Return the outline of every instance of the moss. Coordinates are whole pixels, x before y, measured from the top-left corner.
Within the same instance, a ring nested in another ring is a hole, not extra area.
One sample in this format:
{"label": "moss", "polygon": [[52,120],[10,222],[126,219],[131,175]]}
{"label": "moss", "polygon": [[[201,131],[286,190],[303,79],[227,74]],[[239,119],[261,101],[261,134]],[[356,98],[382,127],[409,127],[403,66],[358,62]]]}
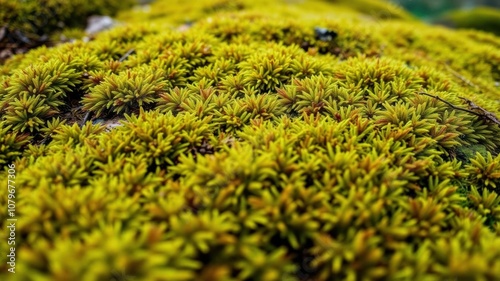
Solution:
{"label": "moss", "polygon": [[[262,1],[199,1],[188,4],[163,0],[152,4],[150,12],[131,10],[118,16],[131,22],[99,34],[85,42],[79,40],[52,47],[42,47],[10,59],[0,66],[0,163],[16,165],[17,255],[17,280],[107,280],[112,279],[171,280],[493,280],[500,275],[500,202],[498,198],[500,149],[497,139],[500,129],[491,116],[500,116],[500,90],[493,84],[499,80],[499,38],[483,32],[457,31],[431,26],[398,16],[378,17],[347,1],[317,1],[284,5],[281,1],[266,1],[266,10]],[[0,205],[7,205],[7,189],[0,189]]]}
{"label": "moss", "polygon": [[[87,17],[94,15],[114,15],[121,9],[128,9],[136,2],[132,0],[121,1],[109,0],[99,1],[93,0],[89,1],[75,0],[68,1],[64,0],[46,0],[40,1],[28,0],[24,1],[8,0],[0,0],[0,26],[3,34],[0,38],[0,46],[7,52],[0,54],[0,60],[5,60],[9,54],[15,54],[45,44],[54,44],[61,40],[53,36],[64,29],[73,28],[79,28],[81,35],[81,30],[87,23]],[[51,42],[51,37],[56,40]]]}
{"label": "moss", "polygon": [[485,146],[481,145],[472,145],[470,146],[464,146],[458,147],[455,153],[456,153],[456,158],[465,163],[469,163],[471,159],[475,157],[477,152],[483,156],[487,156],[487,150]]}

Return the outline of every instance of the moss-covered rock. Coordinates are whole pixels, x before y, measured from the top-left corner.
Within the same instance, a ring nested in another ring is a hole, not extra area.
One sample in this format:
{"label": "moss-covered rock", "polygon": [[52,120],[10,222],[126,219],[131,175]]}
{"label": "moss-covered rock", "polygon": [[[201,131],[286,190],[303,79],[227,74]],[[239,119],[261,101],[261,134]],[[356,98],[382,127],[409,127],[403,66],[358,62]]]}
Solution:
{"label": "moss-covered rock", "polygon": [[[186,4],[161,1],[152,4],[150,12],[135,10],[122,13],[119,18],[130,23],[99,34],[87,42],[80,41],[35,49],[25,54],[15,56],[0,66],[0,150],[1,178],[8,178],[8,165],[15,166],[16,204],[16,275],[7,272],[6,255],[1,260],[2,280],[252,280],[496,280],[500,274],[500,146],[495,116],[500,116],[500,90],[494,83],[500,80],[500,39],[491,34],[434,27],[403,17],[377,17],[347,1],[315,1],[284,4],[280,1],[199,1]],[[8,206],[8,188],[0,189],[0,206]],[[1,243],[0,252],[7,252],[8,243]],[[1,227],[6,229],[7,219],[2,214]],[[6,231],[1,233],[0,239],[7,241]]]}

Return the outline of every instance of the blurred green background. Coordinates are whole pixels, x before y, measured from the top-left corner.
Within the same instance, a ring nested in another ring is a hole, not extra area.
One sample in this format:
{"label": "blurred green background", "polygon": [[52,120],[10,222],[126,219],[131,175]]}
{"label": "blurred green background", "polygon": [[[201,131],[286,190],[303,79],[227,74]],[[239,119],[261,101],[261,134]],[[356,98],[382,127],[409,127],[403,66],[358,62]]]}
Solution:
{"label": "blurred green background", "polygon": [[393,3],[404,8],[419,18],[432,23],[439,24],[454,28],[464,28],[480,30],[492,33],[500,36],[500,0],[389,0]]}
{"label": "blurred green background", "polygon": [[426,19],[429,19],[437,17],[454,10],[470,10],[479,7],[493,7],[500,8],[500,0],[390,0],[395,4],[400,5],[418,17]]}

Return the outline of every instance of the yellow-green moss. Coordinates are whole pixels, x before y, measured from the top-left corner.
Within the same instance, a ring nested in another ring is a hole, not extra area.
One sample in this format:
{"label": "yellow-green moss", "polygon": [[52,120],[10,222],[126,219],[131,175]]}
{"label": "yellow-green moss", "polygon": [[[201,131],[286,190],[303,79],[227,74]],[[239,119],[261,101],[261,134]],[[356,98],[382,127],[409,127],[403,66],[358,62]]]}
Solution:
{"label": "yellow-green moss", "polygon": [[50,0],[0,0],[0,28],[2,32],[0,39],[0,47],[3,51],[0,57],[0,61],[6,60],[6,52],[8,51],[14,54],[18,53],[22,50],[34,48],[45,44],[52,45],[61,41],[60,34],[62,30],[66,30],[66,35],[82,34],[87,22],[87,18],[92,15],[115,15],[120,9],[127,9],[133,6],[137,2],[133,0]]}
{"label": "yellow-green moss", "polygon": [[[500,89],[494,84],[500,80],[499,38],[486,33],[450,30],[405,20],[404,12],[376,18],[348,1],[316,1],[309,3],[242,1],[194,1],[188,5],[165,0],[152,4],[151,13],[131,11],[119,15],[131,23],[100,34],[90,40],[39,48],[6,61],[0,68],[0,164],[16,164],[17,267],[13,280],[265,280],[495,280],[500,274],[500,145],[497,141],[500,127],[492,116],[500,116]],[[0,189],[0,205],[6,207],[7,189]],[[485,110],[474,108],[460,98],[466,98]],[[5,252],[7,243],[0,243],[0,252]],[[5,272],[5,256],[0,267]],[[0,227],[6,228],[4,215]]]}

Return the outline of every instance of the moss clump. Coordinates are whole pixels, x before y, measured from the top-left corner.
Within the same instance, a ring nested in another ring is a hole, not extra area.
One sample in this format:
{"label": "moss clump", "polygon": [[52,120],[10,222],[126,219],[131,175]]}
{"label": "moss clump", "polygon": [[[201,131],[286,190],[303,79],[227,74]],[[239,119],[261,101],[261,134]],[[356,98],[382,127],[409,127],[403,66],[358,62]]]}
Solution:
{"label": "moss clump", "polygon": [[94,0],[87,1],[79,0],[26,0],[22,1],[12,0],[0,0],[0,28],[1,32],[0,41],[0,49],[6,50],[0,54],[0,61],[4,60],[13,54],[22,53],[32,48],[45,44],[53,44],[50,41],[52,35],[65,29],[80,28],[84,28],[87,23],[87,18],[92,15],[114,15],[120,10],[129,8],[137,2],[133,0],[118,1],[114,0],[104,0],[100,1]]}
{"label": "moss clump", "polygon": [[[499,78],[499,38],[487,33],[449,30],[394,18],[368,16],[344,2],[318,1],[282,6],[281,1],[270,1],[267,11],[258,10],[259,1],[199,1],[186,5],[168,5],[169,1],[157,1],[150,13],[133,11],[121,14],[132,23],[94,36],[92,40],[36,49],[8,60],[0,67],[0,163],[16,165],[17,253],[17,280],[102,280],[134,278],[144,280],[494,280],[500,275],[500,201],[498,197],[500,162],[499,127],[490,116],[500,116],[500,90],[493,85]],[[193,22],[185,25],[174,11],[183,12]],[[7,190],[0,188],[0,203],[6,206]],[[472,101],[486,111],[480,111],[462,98]]]}

